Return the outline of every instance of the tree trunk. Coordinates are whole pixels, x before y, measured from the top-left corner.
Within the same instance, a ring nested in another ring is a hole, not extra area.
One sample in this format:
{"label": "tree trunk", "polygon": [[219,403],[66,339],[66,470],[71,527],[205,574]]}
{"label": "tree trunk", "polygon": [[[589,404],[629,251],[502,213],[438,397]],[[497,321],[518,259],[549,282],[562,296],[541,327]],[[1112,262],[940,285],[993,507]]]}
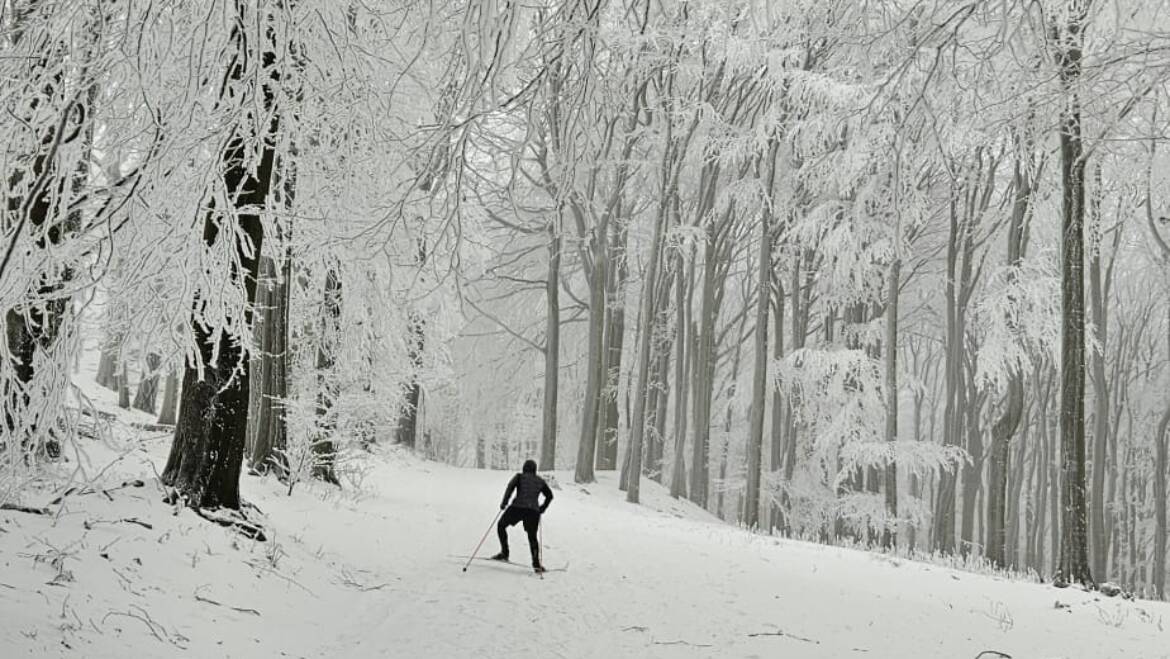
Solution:
{"label": "tree trunk", "polygon": [[[1094,399],[1091,486],[1089,499],[1089,516],[1090,556],[1092,572],[1098,579],[1107,580],[1107,538],[1105,516],[1106,502],[1105,493],[1110,427],[1110,387],[1105,368],[1105,354],[1108,348],[1108,311],[1109,283],[1102,280],[1102,245],[1091,252],[1089,268],[1090,291],[1089,300],[1094,323],[1096,348],[1089,357]],[[1096,168],[1098,184],[1093,196],[1091,220],[1097,229],[1100,225],[1100,166]],[[1115,234],[1120,238],[1121,232],[1120,227]]]}
{"label": "tree trunk", "polygon": [[[993,426],[989,480],[986,555],[993,563],[1001,567],[1007,566],[1006,507],[1007,482],[1011,441],[1017,430],[1022,417],[1024,397],[1023,376],[1018,367],[1013,367],[1009,377],[1008,388],[1003,403],[1003,413]],[[1007,259],[1009,270],[1009,286],[1016,283],[1018,267],[1022,264],[1026,224],[1031,202],[1031,175],[1022,167],[1021,156],[1017,155],[1014,172],[1015,196],[1008,234]],[[1007,321],[1010,325],[1014,321],[1009,317]]]}
{"label": "tree trunk", "polygon": [[96,381],[99,385],[111,390],[116,391],[117,387],[116,380],[116,371],[118,359],[119,347],[110,343],[110,339],[107,339],[107,343],[103,344],[100,354],[98,370],[96,376]]}
{"label": "tree trunk", "polygon": [[561,253],[561,238],[559,226],[550,223],[549,264],[545,287],[547,311],[546,336],[544,348],[545,364],[542,438],[540,464],[543,470],[555,470],[556,454],[559,371],[560,317],[559,292]]}
{"label": "tree trunk", "polygon": [[1067,103],[1062,113],[1060,125],[1061,180],[1062,188],[1061,274],[1062,280],[1061,419],[1061,538],[1059,566],[1056,571],[1056,580],[1094,585],[1088,560],[1086,512],[1084,411],[1085,383],[1084,238],[1084,192],[1086,157],[1083,147],[1080,106],[1076,89],[1080,82],[1084,26],[1087,9],[1087,0],[1071,0],[1068,22],[1053,28],[1057,45],[1056,60]]}
{"label": "tree trunk", "polygon": [[416,447],[418,432],[419,407],[422,399],[419,378],[425,345],[425,322],[421,314],[412,311],[409,315],[408,328],[408,352],[414,372],[407,387],[407,393],[396,429],[395,442],[412,449]]}
{"label": "tree trunk", "polygon": [[283,402],[287,394],[287,350],[289,277],[291,273],[291,257],[285,256],[281,274],[277,272],[275,261],[270,257],[262,255],[259,267],[261,279],[258,283],[254,340],[257,350],[251,357],[248,427],[246,445],[246,453],[249,467],[257,473],[264,473],[274,466],[281,477],[287,472],[287,465],[282,453],[285,447],[285,426],[283,414]]}
{"label": "tree trunk", "polygon": [[178,375],[173,367],[168,372],[164,387],[161,407],[157,423],[161,425],[174,425],[176,422],[176,408],[178,392]]}
{"label": "tree trunk", "polygon": [[[785,400],[778,387],[773,386],[771,424],[771,442],[768,468],[772,478],[777,479],[783,471],[786,450],[786,442],[791,433],[787,433],[789,421],[785,408]],[[785,292],[780,272],[776,271],[773,276],[775,296],[773,311],[773,333],[774,337],[772,357],[773,361],[779,361],[784,355],[784,338]],[[769,522],[771,532],[786,527],[782,509],[774,497],[765,495],[771,512]]]}
{"label": "tree trunk", "polygon": [[593,252],[595,256],[590,279],[590,296],[588,350],[585,366],[587,370],[585,398],[583,403],[582,426],[574,480],[578,483],[594,482],[594,464],[598,421],[602,399],[601,390],[605,377],[602,352],[605,348],[604,343],[606,292],[606,252],[604,236],[597,236],[595,240]]}
{"label": "tree trunk", "polygon": [[[760,488],[762,465],[763,433],[766,408],[768,371],[768,335],[772,272],[772,227],[770,211],[766,210],[760,216],[760,239],[756,294],[756,310],[753,353],[752,392],[749,431],[747,439],[747,470],[742,523],[750,529],[759,526],[760,500]],[[769,179],[764,186],[770,193],[775,176],[778,142],[774,141],[769,151]]]}
{"label": "tree trunk", "polygon": [[649,377],[650,363],[653,358],[651,348],[656,318],[655,309],[656,294],[655,286],[658,281],[659,263],[661,259],[662,244],[665,240],[665,228],[667,216],[666,202],[661,202],[657,215],[651,240],[651,250],[643,285],[640,316],[643,325],[638,340],[637,369],[637,382],[633,392],[634,408],[631,417],[631,428],[628,452],[630,462],[629,481],[626,500],[631,503],[639,503],[643,439],[646,423],[646,406],[649,396]]}
{"label": "tree trunk", "polygon": [[[248,398],[248,361],[238,341],[219,328],[210,328],[193,313],[191,324],[202,365],[188,361],[185,368],[178,422],[162,481],[171,486],[186,505],[199,508],[239,508],[239,479],[245,441]],[[263,95],[263,108],[270,118],[263,138],[253,141],[241,125],[235,128],[223,155],[223,184],[236,209],[224,209],[229,218],[232,214],[247,243],[237,239],[230,225],[221,233],[214,209],[204,220],[203,241],[212,250],[220,239],[234,242],[241,270],[235,280],[244,285],[246,305],[243,310],[245,325],[251,322],[249,307],[255,303],[256,280],[263,235],[261,219],[252,209],[263,208],[273,187],[276,139],[280,128],[280,116],[274,107],[274,81],[251,82],[236,90],[244,96]],[[243,84],[243,62],[255,59],[265,62],[276,61],[276,45],[267,40],[261,58],[250,57],[251,42],[244,33],[249,23],[242,9],[232,33],[238,50],[227,73],[225,84]],[[254,141],[260,151],[256,159],[248,157],[247,151]],[[221,92],[221,99],[229,98],[226,89]],[[255,161],[254,171],[247,165]]]}
{"label": "tree trunk", "polygon": [[157,371],[161,363],[161,357],[155,353],[148,353],[147,358],[147,364],[139,383],[136,395],[133,404],[133,408],[147,413],[154,414],[156,409],[159,375]]}
{"label": "tree trunk", "polygon": [[890,265],[887,287],[885,353],[886,371],[885,375],[886,421],[885,438],[891,449],[891,456],[885,470],[884,479],[886,513],[889,518],[882,536],[882,546],[891,549],[896,546],[896,537],[898,513],[897,482],[897,466],[895,449],[898,435],[898,398],[899,394],[897,371],[899,295],[901,283],[901,261],[896,256]]}
{"label": "tree trunk", "polygon": [[128,373],[128,368],[126,363],[122,361],[119,373],[117,377],[118,404],[121,409],[131,409],[131,402]]}
{"label": "tree trunk", "polygon": [[[670,491],[673,498],[686,497],[687,488],[685,465],[685,442],[687,430],[688,390],[693,352],[689,347],[692,343],[692,337],[689,329],[690,307],[690,287],[684,272],[684,258],[680,250],[676,257],[676,275],[678,279],[676,290],[675,369],[675,415],[673,428],[675,436],[673,463]],[[693,260],[690,271],[693,285]]]}
{"label": "tree trunk", "polygon": [[1166,559],[1168,530],[1167,525],[1167,496],[1170,496],[1166,488],[1167,469],[1170,420],[1170,409],[1166,410],[1159,423],[1155,440],[1154,491],[1154,514],[1155,536],[1152,575],[1156,596],[1160,599],[1166,599]]}
{"label": "tree trunk", "polygon": [[[320,435],[314,438],[312,445],[313,460],[311,473],[313,477],[332,484],[339,484],[335,471],[336,447],[332,437],[335,425],[330,413],[338,393],[329,373],[335,368],[334,353],[339,342],[342,290],[336,268],[329,267],[325,276],[321,324],[316,363],[318,381],[317,398],[317,412]],[[409,420],[405,421],[407,430],[410,434],[410,442],[401,441],[413,449],[418,416],[412,413]],[[417,409],[418,401],[417,396],[412,402],[412,411]],[[411,385],[416,397],[418,385],[417,381]],[[403,420],[400,416],[399,431],[403,430]]]}
{"label": "tree trunk", "polygon": [[618,395],[624,346],[625,322],[625,291],[628,278],[628,262],[626,258],[628,231],[624,222],[615,222],[613,242],[606,275],[606,294],[607,298],[603,358],[604,387],[599,412],[596,463],[596,470],[613,470],[617,468],[618,450],[618,426],[619,420]]}

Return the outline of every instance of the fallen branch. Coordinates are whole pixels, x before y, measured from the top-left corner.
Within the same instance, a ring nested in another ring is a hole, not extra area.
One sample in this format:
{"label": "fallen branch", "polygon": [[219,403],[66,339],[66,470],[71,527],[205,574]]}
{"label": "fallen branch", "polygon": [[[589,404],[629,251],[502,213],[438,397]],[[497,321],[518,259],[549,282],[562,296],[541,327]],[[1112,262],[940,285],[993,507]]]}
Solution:
{"label": "fallen branch", "polygon": [[42,515],[48,516],[52,513],[46,508],[25,506],[11,503],[0,504],[0,510],[6,510],[31,514]]}

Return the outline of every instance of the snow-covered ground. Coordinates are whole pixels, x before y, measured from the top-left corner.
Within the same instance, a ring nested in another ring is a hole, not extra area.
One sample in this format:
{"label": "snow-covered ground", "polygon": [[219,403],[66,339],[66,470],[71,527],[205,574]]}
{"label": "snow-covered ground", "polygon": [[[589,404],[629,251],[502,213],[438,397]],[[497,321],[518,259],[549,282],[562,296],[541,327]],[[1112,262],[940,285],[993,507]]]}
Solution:
{"label": "snow-covered ground", "polygon": [[[243,476],[244,497],[261,509],[270,541],[254,542],[163,502],[154,476],[165,460],[170,436],[125,425],[148,416],[116,410],[107,391],[97,405],[117,415],[112,430],[126,445],[89,445],[89,476],[106,467],[100,481],[107,489],[136,478],[144,485],[69,497],[48,516],[0,511],[0,657],[810,657],[1077,657],[1170,657],[1170,604],[1120,599],[979,575],[862,552],[757,536],[725,525],[649,482],[643,488],[644,506],[627,505],[610,476],[583,488],[558,471],[556,497],[544,522],[545,563],[570,569],[540,578],[521,568],[478,561],[464,574],[458,554],[468,555],[491,522],[510,474],[450,468],[388,449],[370,459],[360,498],[322,486],[299,487],[291,497],[276,480]],[[512,556],[523,559],[528,551],[522,530],[512,528]],[[480,554],[489,555],[498,548],[492,533]]]}

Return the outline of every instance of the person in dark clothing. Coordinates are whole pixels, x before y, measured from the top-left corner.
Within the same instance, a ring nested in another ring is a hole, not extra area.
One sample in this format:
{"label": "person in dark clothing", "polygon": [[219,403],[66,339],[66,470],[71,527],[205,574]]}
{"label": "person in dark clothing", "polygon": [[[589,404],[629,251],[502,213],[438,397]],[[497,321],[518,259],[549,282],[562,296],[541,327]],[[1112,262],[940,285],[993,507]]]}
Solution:
{"label": "person in dark clothing", "polygon": [[[509,557],[507,529],[521,521],[529,541],[533,567],[538,571],[544,570],[540,557],[540,547],[537,534],[541,516],[545,512],[553,498],[553,493],[545,481],[536,474],[537,466],[533,460],[526,460],[521,471],[510,480],[499,508],[505,511],[500,518],[497,527],[501,550],[493,559],[507,561]],[[539,497],[543,493],[544,501],[539,503]]]}

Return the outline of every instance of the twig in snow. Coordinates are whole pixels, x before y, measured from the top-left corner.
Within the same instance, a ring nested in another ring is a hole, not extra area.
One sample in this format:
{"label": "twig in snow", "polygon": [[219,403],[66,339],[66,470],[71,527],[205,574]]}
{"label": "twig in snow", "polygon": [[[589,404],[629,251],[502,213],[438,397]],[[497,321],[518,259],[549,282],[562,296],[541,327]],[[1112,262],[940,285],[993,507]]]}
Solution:
{"label": "twig in snow", "polygon": [[246,560],[244,563],[262,572],[268,572],[280,578],[293,585],[297,586],[313,597],[316,597],[315,593],[294,579],[282,574],[274,568],[255,560]]}
{"label": "twig in snow", "polygon": [[[136,619],[144,623],[155,638],[161,642],[170,641],[169,636],[165,638],[158,633],[155,628],[157,624],[146,615],[137,615],[129,609],[125,612],[113,611],[108,612],[101,620],[103,625],[110,616],[121,616]],[[158,625],[159,630],[166,636],[165,629]]]}
{"label": "twig in snow", "polygon": [[748,637],[758,637],[769,636],[786,637],[805,642],[819,645],[820,641],[792,634],[778,630],[773,632],[760,632],[747,634]]}
{"label": "twig in snow", "polygon": [[0,510],[6,510],[31,514],[42,515],[49,515],[52,513],[46,508],[25,506],[9,503],[0,504]]}
{"label": "twig in snow", "polygon": [[217,601],[204,597],[199,594],[199,588],[194,592],[194,596],[197,601],[228,608],[238,612],[251,614],[257,616],[261,615],[259,611],[255,609],[243,607],[237,607],[229,605],[225,605]]}
{"label": "twig in snow", "polygon": [[976,655],[975,659],[980,659],[985,656],[998,657],[1002,659],[1012,659],[1011,655],[1001,652],[994,650],[985,650]]}
{"label": "twig in snow", "polygon": [[653,644],[666,646],[671,645],[684,645],[694,647],[700,647],[709,648],[714,646],[707,644],[690,643],[690,642],[683,640],[675,640],[673,641],[652,641]]}
{"label": "twig in snow", "polygon": [[95,488],[88,484],[78,487],[70,487],[49,502],[51,506],[61,503],[65,497],[72,496],[81,496],[100,492],[105,495],[108,499],[113,500],[109,492],[131,487],[139,488],[145,485],[144,481],[137,479],[125,481],[118,486],[110,488]]}
{"label": "twig in snow", "polygon": [[367,592],[383,588],[390,584],[386,582],[377,585],[369,586],[360,582],[347,570],[342,569],[340,583],[347,586],[354,588],[362,592]]}
{"label": "twig in snow", "polygon": [[152,525],[137,518],[121,518],[123,519],[106,520],[102,519],[94,520],[88,520],[84,522],[84,526],[87,530],[91,529],[93,524],[102,524],[106,523],[110,524],[123,523],[129,523],[138,525],[148,529],[153,529]]}

